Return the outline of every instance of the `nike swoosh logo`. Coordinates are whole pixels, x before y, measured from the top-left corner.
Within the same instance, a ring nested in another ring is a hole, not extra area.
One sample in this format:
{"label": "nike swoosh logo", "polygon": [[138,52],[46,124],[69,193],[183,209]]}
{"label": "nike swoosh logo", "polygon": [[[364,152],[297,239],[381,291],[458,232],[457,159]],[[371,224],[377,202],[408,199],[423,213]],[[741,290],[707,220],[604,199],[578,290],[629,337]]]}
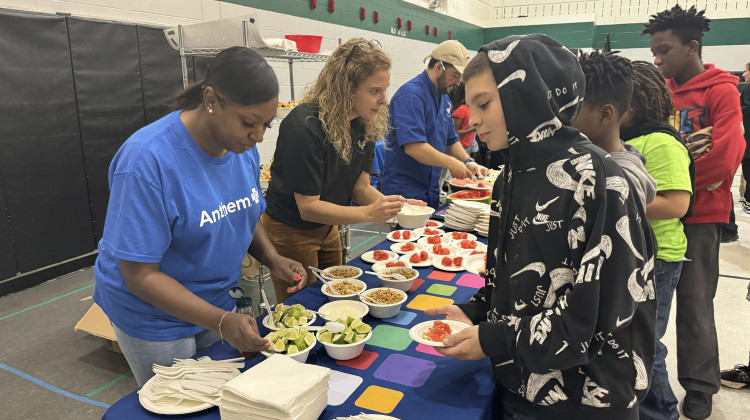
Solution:
{"label": "nike swoosh logo", "polygon": [[[515,302],[514,305],[516,311],[519,311],[526,307],[528,305],[525,303],[519,304],[519,302]],[[521,300],[520,302],[522,302]]]}
{"label": "nike swoosh logo", "polygon": [[624,324],[630,321],[633,317],[633,315],[625,319],[621,320],[620,319],[618,315],[616,322],[616,327],[620,327]]}
{"label": "nike swoosh logo", "polygon": [[538,202],[538,200],[535,206],[537,212],[541,212],[545,210],[548,206],[559,198],[559,195],[551,200],[540,206]]}
{"label": "nike swoosh logo", "polygon": [[546,225],[548,221],[549,215],[543,214],[540,213],[532,219],[532,224],[537,225]]}
{"label": "nike swoosh logo", "polygon": [[563,350],[567,348],[569,344],[568,343],[567,341],[563,340],[563,346],[554,354],[557,355],[563,351]]}

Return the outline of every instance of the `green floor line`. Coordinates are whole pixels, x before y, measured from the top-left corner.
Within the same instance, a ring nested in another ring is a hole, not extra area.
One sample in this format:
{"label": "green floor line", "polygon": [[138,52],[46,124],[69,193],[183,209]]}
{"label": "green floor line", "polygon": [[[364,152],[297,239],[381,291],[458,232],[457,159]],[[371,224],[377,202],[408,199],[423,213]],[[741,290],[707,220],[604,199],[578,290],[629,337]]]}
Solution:
{"label": "green floor line", "polygon": [[86,397],[89,398],[101,392],[107,388],[124,379],[128,377],[133,375],[132,371],[131,371],[118,377],[107,383],[101,387],[93,391],[88,394],[86,394]]}
{"label": "green floor line", "polygon": [[380,235],[381,235],[381,233],[377,233],[359,244],[351,248],[351,251],[353,251],[377,237]]}
{"label": "green floor line", "polygon": [[39,307],[57,300],[71,295],[94,286],[92,283],[91,285],[83,287],[60,296],[50,299],[46,301],[26,308],[4,316],[0,317],[0,321],[11,317],[27,311],[33,309],[37,308]]}

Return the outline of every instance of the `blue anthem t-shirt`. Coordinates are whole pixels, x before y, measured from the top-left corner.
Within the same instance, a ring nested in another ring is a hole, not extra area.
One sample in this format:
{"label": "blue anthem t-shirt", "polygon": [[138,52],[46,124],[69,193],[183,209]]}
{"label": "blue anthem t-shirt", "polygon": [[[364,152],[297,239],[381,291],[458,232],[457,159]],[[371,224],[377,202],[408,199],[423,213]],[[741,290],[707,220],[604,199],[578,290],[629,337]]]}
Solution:
{"label": "blue anthem t-shirt", "polygon": [[109,170],[110,197],[103,237],[99,243],[99,253],[94,270],[96,282],[94,300],[120,329],[132,336],[146,340],[163,341],[183,338],[201,332],[202,328],[169,315],[132,294],[125,284],[119,266],[119,260],[159,264],[161,271],[172,277],[196,295],[216,306],[230,311],[234,306],[234,301],[228,294],[228,289],[238,284],[242,259],[247,251],[260,215],[266,207],[259,185],[259,155],[256,148],[240,155],[229,152],[221,158],[212,157],[200,148],[179,118],[180,111],[176,111],[138,131],[127,140],[114,157]]}

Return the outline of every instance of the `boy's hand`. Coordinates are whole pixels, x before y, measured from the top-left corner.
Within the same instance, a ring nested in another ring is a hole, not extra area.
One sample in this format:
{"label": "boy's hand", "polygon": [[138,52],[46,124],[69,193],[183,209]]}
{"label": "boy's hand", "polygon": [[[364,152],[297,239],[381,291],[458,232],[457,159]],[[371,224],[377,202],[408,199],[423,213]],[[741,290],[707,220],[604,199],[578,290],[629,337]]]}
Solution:
{"label": "boy's hand", "polygon": [[481,348],[478,335],[478,326],[472,326],[448,337],[443,342],[446,347],[435,347],[435,350],[445,356],[452,357],[461,360],[477,360],[486,357]]}
{"label": "boy's hand", "polygon": [[445,315],[447,320],[452,320],[465,323],[469,325],[473,325],[472,321],[468,317],[457,305],[442,306],[444,307],[430,308],[425,310],[425,314],[429,316],[434,316]]}

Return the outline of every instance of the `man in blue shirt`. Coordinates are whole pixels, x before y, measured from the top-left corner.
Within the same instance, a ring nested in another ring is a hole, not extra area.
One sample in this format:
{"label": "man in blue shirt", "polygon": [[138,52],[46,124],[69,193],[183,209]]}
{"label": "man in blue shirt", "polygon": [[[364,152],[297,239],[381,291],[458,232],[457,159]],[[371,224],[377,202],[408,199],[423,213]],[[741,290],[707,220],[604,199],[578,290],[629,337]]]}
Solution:
{"label": "man in blue shirt", "polygon": [[460,83],[461,74],[469,61],[468,52],[462,44],[453,39],[440,44],[424,60],[430,59],[426,70],[399,88],[391,100],[390,111],[392,129],[386,140],[387,145],[381,190],[386,195],[398,194],[425,201],[435,209],[439,204],[439,181],[441,168],[446,168],[454,178],[472,177],[479,173],[486,176],[487,169],[479,165],[470,158],[461,145],[453,123],[451,102],[447,94]]}

